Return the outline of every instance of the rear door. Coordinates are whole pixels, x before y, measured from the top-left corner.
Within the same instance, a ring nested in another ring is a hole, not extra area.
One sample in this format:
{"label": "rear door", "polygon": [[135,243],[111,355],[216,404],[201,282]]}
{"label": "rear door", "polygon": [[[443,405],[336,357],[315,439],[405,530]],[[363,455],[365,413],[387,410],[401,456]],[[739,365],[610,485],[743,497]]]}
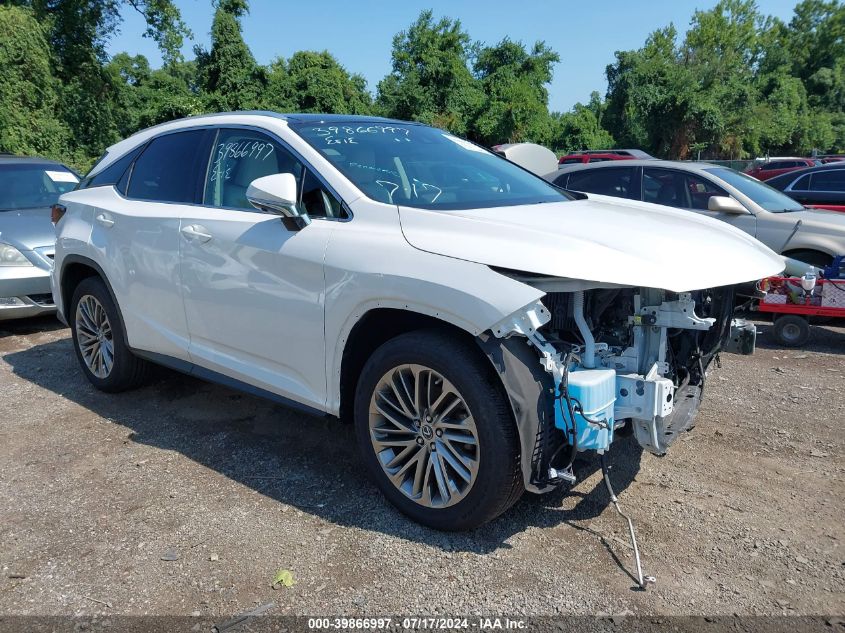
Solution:
{"label": "rear door", "polygon": [[832,205],[836,206],[845,205],[845,169],[837,169],[816,172],[812,174],[808,192],[806,192],[807,198],[807,204],[818,205]]}
{"label": "rear door", "polygon": [[92,188],[79,191],[80,196],[91,195],[94,202],[91,242],[114,290],[126,327],[128,341],[131,347],[186,360],[188,345],[187,329],[179,281],[180,216],[197,201],[200,191],[200,166],[206,161],[210,148],[209,131],[200,129],[170,133],[155,138],[142,148],[132,164],[112,171],[114,184],[103,184],[99,175],[89,184]]}
{"label": "rear door", "polygon": [[[325,404],[324,276],[323,263],[330,236],[337,225],[330,217],[342,214],[340,202],[280,141],[256,129],[225,128],[218,130],[204,185],[202,206],[193,207],[182,217],[181,263],[184,304],[190,338],[190,358],[196,365],[301,403],[320,408]],[[286,229],[279,216],[258,211],[250,205],[245,194],[251,180],[275,173],[292,173],[297,180],[299,197],[314,221],[299,232]]]}
{"label": "rear door", "polygon": [[567,188],[574,191],[599,194],[636,200],[640,199],[640,185],[638,167],[613,167],[600,167],[572,172],[569,177]]}

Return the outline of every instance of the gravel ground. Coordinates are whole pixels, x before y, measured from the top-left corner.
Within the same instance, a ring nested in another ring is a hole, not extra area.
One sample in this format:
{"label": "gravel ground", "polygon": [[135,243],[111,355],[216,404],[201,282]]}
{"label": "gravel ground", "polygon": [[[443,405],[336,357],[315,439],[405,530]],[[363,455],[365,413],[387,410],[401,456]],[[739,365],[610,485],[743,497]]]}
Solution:
{"label": "gravel ground", "polygon": [[[754,357],[723,356],[723,368],[713,371],[698,423],[663,459],[642,453],[628,438],[613,447],[613,478],[623,506],[636,521],[646,573],[657,576],[657,584],[642,593],[632,584],[633,562],[624,524],[609,504],[594,460],[579,464],[579,482],[572,489],[540,497],[528,495],[509,512],[481,530],[460,534],[438,533],[416,525],[392,509],[368,481],[357,459],[350,425],[310,417],[258,399],[163,370],[151,385],[134,392],[110,396],[93,390],[77,368],[68,331],[49,319],[0,325],[0,615],[169,614],[223,616],[274,601],[276,614],[642,614],[845,614],[845,459],[845,395],[845,328],[816,327],[812,347],[802,351],[777,349],[764,330]],[[290,570],[297,584],[274,591],[270,584],[279,568]]]}

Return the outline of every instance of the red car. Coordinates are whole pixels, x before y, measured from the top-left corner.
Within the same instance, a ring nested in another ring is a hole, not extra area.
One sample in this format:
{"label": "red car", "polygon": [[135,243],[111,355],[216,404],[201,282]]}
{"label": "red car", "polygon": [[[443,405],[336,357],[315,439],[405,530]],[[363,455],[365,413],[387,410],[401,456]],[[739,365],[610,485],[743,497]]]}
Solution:
{"label": "red car", "polygon": [[570,154],[562,156],[558,161],[559,167],[564,165],[633,159],[646,159],[654,158],[641,150],[627,149],[621,149],[619,150],[586,150],[574,152]]}
{"label": "red car", "polygon": [[748,175],[756,178],[759,180],[764,181],[774,177],[794,170],[817,166],[823,164],[818,159],[806,158],[785,157],[783,158],[771,158],[766,161],[753,163],[750,168],[744,172]]}

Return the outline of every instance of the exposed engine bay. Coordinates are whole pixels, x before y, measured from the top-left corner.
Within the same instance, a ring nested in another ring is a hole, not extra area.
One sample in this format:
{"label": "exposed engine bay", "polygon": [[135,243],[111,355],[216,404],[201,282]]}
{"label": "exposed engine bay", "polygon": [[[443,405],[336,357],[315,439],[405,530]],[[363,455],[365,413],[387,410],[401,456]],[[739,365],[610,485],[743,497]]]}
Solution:
{"label": "exposed engine bay", "polygon": [[522,333],[539,354],[540,365],[551,378],[551,387],[545,390],[553,408],[538,419],[535,445],[531,457],[531,483],[539,489],[575,479],[570,468],[578,452],[593,450],[601,454],[608,450],[616,432],[628,427],[645,450],[662,456],[680,434],[692,427],[704,390],[708,368],[720,352],[753,353],[756,331],[753,325],[733,320],[735,286],[681,293],[648,288],[612,287],[570,291],[566,281],[521,277],[525,282],[547,291],[538,304],[492,328],[497,338]]}

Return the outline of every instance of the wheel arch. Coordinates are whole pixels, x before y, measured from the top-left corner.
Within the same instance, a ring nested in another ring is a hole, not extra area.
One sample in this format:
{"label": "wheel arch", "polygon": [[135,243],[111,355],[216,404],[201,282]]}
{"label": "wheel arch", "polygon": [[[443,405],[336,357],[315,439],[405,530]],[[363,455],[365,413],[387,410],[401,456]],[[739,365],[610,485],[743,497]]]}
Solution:
{"label": "wheel arch", "polygon": [[[805,247],[792,248],[783,252],[783,256],[791,258],[806,263],[817,266],[817,262],[824,260],[829,263],[832,262],[834,255],[833,251],[828,252],[826,249],[815,246]],[[805,261],[802,257],[809,257],[814,261]]]}
{"label": "wheel arch", "polygon": [[553,398],[554,386],[551,376],[543,370],[537,354],[524,337],[497,338],[489,331],[477,334],[435,316],[403,308],[377,307],[367,311],[356,321],[343,341],[343,353],[339,371],[339,417],[352,420],[357,380],[366,361],[380,345],[404,333],[424,329],[434,329],[451,334],[470,343],[486,361],[491,377],[508,400],[512,422],[518,431],[524,487],[528,490],[541,493],[550,490],[549,486],[537,483],[538,451],[540,442],[549,442],[548,437],[540,438],[537,431],[544,427],[547,436],[554,423]]}
{"label": "wheel arch", "polygon": [[90,277],[98,277],[104,284],[117,310],[124,339],[124,343],[128,344],[126,329],[122,313],[114,291],[103,269],[94,261],[89,258],[78,255],[68,255],[63,258],[59,280],[59,289],[61,293],[62,306],[65,311],[64,317],[70,323],[71,316],[67,313],[70,309],[70,305],[74,292],[81,282]]}
{"label": "wheel arch", "polygon": [[362,314],[354,323],[340,342],[343,347],[339,368],[339,393],[338,410],[340,419],[351,419],[354,401],[354,395],[361,369],[372,354],[380,345],[402,334],[423,329],[436,329],[453,335],[471,342],[475,338],[471,332],[437,316],[410,309],[410,306],[398,307],[379,306],[371,308]]}

